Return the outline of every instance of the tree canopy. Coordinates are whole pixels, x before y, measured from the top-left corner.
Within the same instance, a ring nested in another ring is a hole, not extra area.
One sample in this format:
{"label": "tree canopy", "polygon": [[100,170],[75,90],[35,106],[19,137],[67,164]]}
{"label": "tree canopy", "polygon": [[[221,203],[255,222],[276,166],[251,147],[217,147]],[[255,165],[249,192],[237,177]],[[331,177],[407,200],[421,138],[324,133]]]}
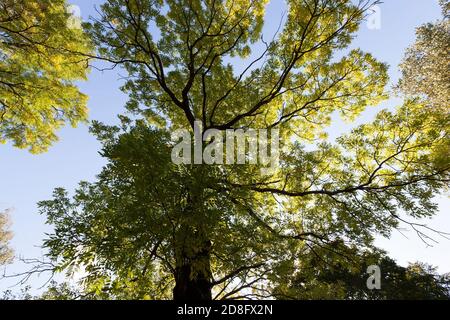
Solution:
{"label": "tree canopy", "polygon": [[8,263],[12,261],[13,256],[13,252],[11,248],[9,246],[9,241],[12,237],[12,233],[8,230],[9,224],[9,217],[7,213],[8,212],[0,212],[0,266]]}
{"label": "tree canopy", "polygon": [[440,0],[443,14],[443,19],[433,23],[428,23],[419,27],[416,31],[417,40],[407,51],[404,60],[400,67],[402,74],[402,78],[399,83],[398,88],[400,91],[410,96],[424,98],[427,104],[443,113],[448,113],[448,102],[450,99],[450,77],[449,73],[450,67],[450,54],[448,48],[450,41],[450,2],[447,0]]}
{"label": "tree canopy", "polygon": [[[334,252],[315,246],[313,250],[305,250],[301,256],[301,265],[293,267],[289,272],[278,273],[278,279],[273,279],[273,298],[285,300],[321,300],[325,299],[376,300],[448,300],[450,296],[450,274],[439,274],[436,268],[424,263],[416,262],[404,267],[399,265],[383,251],[375,248],[365,251],[347,247],[345,253],[351,255],[351,259],[342,255],[343,251],[341,247],[338,254]],[[35,295],[30,293],[31,286],[23,287],[20,293],[13,293],[10,289],[4,292],[0,300],[81,300],[118,299],[128,297],[119,291],[103,290],[99,292],[82,290],[84,288],[65,282],[59,283],[52,280],[43,293]],[[372,290],[367,287],[367,266],[377,264],[381,271],[380,290]]]}
{"label": "tree canopy", "polygon": [[[347,247],[345,251],[340,250],[341,255],[344,251],[347,256],[343,256],[331,251],[325,251],[318,246],[302,254],[301,265],[284,274],[277,280],[278,284],[274,290],[274,296],[280,299],[347,299],[354,300],[358,299],[381,300],[448,300],[450,296],[450,274],[439,275],[435,268],[427,264],[416,262],[404,267],[399,265],[383,251],[376,248],[368,250],[360,250],[356,247]],[[380,270],[380,287],[377,291],[367,287],[368,267],[376,265]]]}
{"label": "tree canopy", "polygon": [[[386,99],[387,66],[361,50],[346,50],[374,1],[287,0],[287,17],[272,40],[266,40],[262,34],[266,1],[235,0],[231,1],[204,0],[174,1],[108,0],[101,8],[101,17],[85,27],[97,48],[97,58],[119,65],[129,73],[123,89],[130,97],[127,107],[134,116],[121,116],[122,126],[113,127],[95,123],[92,130],[103,144],[102,154],[108,162],[94,183],[82,182],[73,199],[64,189],[56,189],[53,200],[40,202],[41,211],[56,230],[44,243],[57,271],[73,271],[82,266],[88,274],[82,282],[88,292],[126,298],[218,299],[272,296],[278,278],[302,263],[301,253],[318,248],[340,251],[351,244],[370,248],[375,234],[389,235],[392,229],[405,222],[425,241],[432,230],[413,220],[433,215],[437,208],[432,198],[447,186],[449,175],[448,116],[427,110],[421,101],[407,100],[393,111],[382,110],[373,122],[358,126],[334,142],[326,139],[325,129],[331,124],[331,116],[337,112],[350,122],[365,109]],[[279,129],[282,148],[279,165],[270,176],[261,174],[259,165],[175,165],[170,158],[173,143],[169,133],[178,128],[194,128],[194,120],[201,120],[203,129]],[[238,69],[230,62],[232,58],[242,59],[248,66]],[[264,49],[254,53],[257,43]]]}
{"label": "tree canopy", "polygon": [[[127,73],[122,91],[129,95],[128,114],[120,116],[121,125],[111,126],[94,122],[91,130],[103,144],[101,153],[107,163],[94,182],[82,182],[73,196],[61,188],[55,190],[53,199],[39,202],[40,209],[54,229],[43,243],[53,271],[72,274],[81,268],[87,274],[81,281],[84,291],[101,298],[148,299],[189,299],[200,300],[275,297],[281,289],[300,297],[288,287],[281,287],[280,282],[310,263],[309,257],[334,253],[359,257],[352,248],[371,250],[375,234],[389,236],[393,229],[407,223],[424,242],[430,241],[430,233],[440,233],[415,220],[433,215],[438,208],[432,199],[449,186],[449,113],[427,108],[432,98],[406,100],[397,107],[380,111],[372,121],[358,126],[333,141],[326,134],[336,113],[350,123],[367,108],[375,106],[389,97],[386,87],[388,82],[387,65],[359,49],[348,48],[375,0],[287,0],[286,15],[275,35],[268,37],[263,32],[267,1],[241,0],[106,0],[97,17],[84,25],[84,31],[65,27],[68,15],[64,13],[64,1],[5,2],[4,6],[23,10],[17,15],[9,9],[0,17],[1,45],[6,78],[5,84],[0,87],[5,119],[0,124],[3,139],[12,139],[18,146],[41,152],[55,137],[54,132],[66,119],[74,123],[86,118],[85,99],[72,82],[86,76],[86,60],[98,59],[120,67]],[[203,133],[210,130],[278,129],[281,148],[279,164],[268,175],[261,172],[262,164],[230,165],[176,164],[170,159],[174,143],[170,134],[179,129],[194,130],[196,121],[201,121]],[[385,258],[382,263],[405,277],[407,272]],[[345,263],[343,280],[356,277]],[[355,297],[367,292],[349,286]],[[30,24],[34,20],[42,21],[41,28]],[[63,27],[60,34],[51,33],[57,27]],[[18,102],[23,112],[13,111]],[[411,83],[406,73],[402,83]],[[89,53],[91,42],[96,52]]]}
{"label": "tree canopy", "polygon": [[86,79],[88,69],[86,59],[78,53],[88,54],[92,48],[90,42],[81,28],[76,27],[65,0],[2,0],[0,4],[0,144],[10,140],[17,148],[28,148],[34,153],[46,151],[49,146],[57,140],[56,131],[68,122],[74,127],[78,122],[87,120],[87,96],[81,93],[74,82]]}

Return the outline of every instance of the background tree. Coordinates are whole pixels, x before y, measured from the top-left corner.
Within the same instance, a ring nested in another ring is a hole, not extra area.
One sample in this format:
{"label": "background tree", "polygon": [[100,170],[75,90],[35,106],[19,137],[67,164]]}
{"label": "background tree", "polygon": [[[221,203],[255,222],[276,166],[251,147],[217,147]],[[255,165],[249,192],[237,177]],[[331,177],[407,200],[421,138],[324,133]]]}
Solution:
{"label": "background tree", "polygon": [[12,233],[8,230],[9,224],[9,217],[7,213],[8,212],[0,212],[0,266],[8,263],[12,261],[13,256],[13,252],[8,245],[8,243],[12,236]]}
{"label": "background tree", "polygon": [[74,126],[79,122],[87,119],[86,96],[79,91],[73,82],[86,79],[87,69],[86,59],[81,57],[78,53],[88,54],[91,47],[81,28],[77,29],[65,0],[2,0],[0,4],[0,144],[10,140],[18,148],[29,148],[33,153],[44,152],[57,138],[55,133],[66,121]]}
{"label": "background tree", "polygon": [[[444,189],[449,181],[448,138],[448,118],[428,111],[417,101],[407,101],[392,112],[382,110],[373,122],[356,127],[333,142],[326,140],[325,130],[331,123],[331,115],[337,112],[350,121],[368,106],[374,105],[386,98],[384,89],[388,79],[385,65],[361,50],[345,51],[373,2],[367,1],[290,0],[287,17],[272,41],[265,40],[261,33],[266,2],[246,0],[222,1],[213,0],[171,1],[109,0],[102,6],[101,17],[86,27],[98,49],[97,57],[121,67],[129,73],[123,90],[131,96],[127,106],[136,121],[122,115],[122,125],[116,128],[95,123],[93,131],[104,144],[102,154],[108,162],[94,183],[82,182],[73,199],[62,189],[56,189],[53,200],[41,202],[39,207],[55,230],[44,243],[56,271],[72,272],[81,266],[88,273],[82,282],[87,292],[110,293],[122,298],[165,298],[205,300],[272,296],[278,279],[303,262],[301,253],[318,246],[325,250],[344,251],[352,244],[358,244],[359,248],[370,247],[375,234],[389,235],[392,229],[405,222],[426,242],[432,229],[413,220],[433,215],[437,208],[432,198]],[[203,129],[279,129],[282,147],[280,165],[269,175],[262,175],[260,165],[174,165],[170,157],[173,144],[168,133],[178,128],[193,128],[195,119],[202,121]],[[230,57],[241,58],[247,67],[235,68]],[[253,53],[257,41],[264,49]]]}
{"label": "background tree", "polygon": [[402,92],[412,97],[419,97],[424,98],[427,104],[441,112],[448,114],[450,95],[450,54],[448,49],[450,42],[450,2],[447,0],[440,0],[440,4],[443,12],[443,19],[433,23],[428,23],[418,28],[416,32],[417,40],[407,51],[404,60],[400,67],[402,73],[402,77],[397,88]]}
{"label": "background tree", "polygon": [[55,282],[57,281],[51,281],[46,289],[43,293],[38,295],[34,295],[30,293],[31,287],[27,286],[21,289],[20,293],[14,293],[10,290],[5,291],[1,297],[0,295],[0,300],[76,300],[82,298],[87,299],[78,290],[78,289],[66,282],[60,283]]}
{"label": "background tree", "polygon": [[[450,274],[441,275],[436,272],[436,268],[423,263],[411,263],[406,267],[400,266],[384,252],[375,248],[365,251],[360,251],[357,247],[349,248],[345,251],[351,258],[344,257],[331,251],[325,251],[317,246],[313,251],[306,251],[301,260],[301,266],[292,269],[290,274],[286,273],[284,278],[280,276],[279,284],[274,291],[274,296],[280,299],[352,299],[387,300],[423,300],[450,299]],[[377,265],[381,272],[381,289],[370,290],[367,286],[368,275],[366,271],[369,265]]]}

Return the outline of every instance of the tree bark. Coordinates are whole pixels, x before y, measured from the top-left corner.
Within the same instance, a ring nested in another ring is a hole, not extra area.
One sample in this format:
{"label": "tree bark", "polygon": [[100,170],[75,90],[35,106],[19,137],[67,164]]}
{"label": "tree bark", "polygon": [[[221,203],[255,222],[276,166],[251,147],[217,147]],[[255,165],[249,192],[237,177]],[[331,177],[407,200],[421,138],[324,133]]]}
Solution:
{"label": "tree bark", "polygon": [[210,250],[212,244],[208,241],[206,241],[203,247],[198,249],[195,254],[190,256],[189,256],[184,249],[178,258],[175,279],[176,283],[173,292],[173,299],[176,301],[212,301],[211,284]]}
{"label": "tree bark", "polygon": [[[187,194],[187,203],[182,212],[183,220],[177,233],[174,238],[175,244],[175,286],[173,290],[173,299],[176,301],[208,301],[212,300],[212,295],[211,291],[212,287],[211,256],[212,244],[209,236],[204,224],[207,220],[205,216],[205,210],[202,209],[203,201],[203,191],[201,187],[202,183],[198,183],[197,187],[192,187]],[[200,181],[203,179],[205,168],[202,166],[197,166],[194,174]]]}

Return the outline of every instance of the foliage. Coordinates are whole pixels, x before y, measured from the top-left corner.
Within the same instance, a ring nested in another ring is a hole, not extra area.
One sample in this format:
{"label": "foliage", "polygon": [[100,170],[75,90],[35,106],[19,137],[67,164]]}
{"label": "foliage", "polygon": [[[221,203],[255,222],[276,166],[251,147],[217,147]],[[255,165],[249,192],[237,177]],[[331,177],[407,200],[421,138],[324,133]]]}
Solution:
{"label": "foliage", "polygon": [[0,266],[8,263],[12,261],[13,256],[13,252],[9,246],[8,245],[9,240],[12,238],[12,233],[9,231],[7,229],[9,225],[9,218],[7,214],[7,212],[0,212]]}
{"label": "foliage", "polygon": [[416,32],[417,40],[407,51],[403,62],[400,67],[403,74],[398,86],[400,91],[410,96],[424,98],[427,104],[443,113],[448,114],[448,105],[450,98],[450,57],[448,48],[450,43],[450,2],[447,0],[441,0],[440,2],[444,16],[442,20],[432,23],[428,23],[419,27]]}
{"label": "foliage", "polygon": [[12,290],[7,290],[2,293],[2,296],[0,296],[0,300],[31,300],[34,298],[33,297],[30,293],[31,287],[29,286],[25,286],[27,287],[21,288],[20,292],[16,293],[13,293]]}
{"label": "foliage", "polygon": [[[280,278],[279,285],[274,288],[274,295],[280,299],[341,299],[398,300],[421,300],[450,299],[450,274],[441,275],[436,272],[436,268],[423,263],[411,263],[406,267],[400,266],[384,252],[376,249],[362,251],[356,247],[347,249],[347,254],[351,254],[351,263],[349,259],[338,255],[330,250],[325,252],[320,248],[316,248],[312,251],[306,252],[302,259],[302,264],[290,273],[286,273],[284,278]],[[369,276],[366,272],[369,265],[377,265],[381,272],[381,289],[368,289],[366,282]]]}
{"label": "foliage", "polygon": [[86,58],[79,55],[89,53],[92,47],[84,32],[73,23],[73,18],[68,12],[66,0],[3,0],[0,4],[0,144],[10,140],[18,148],[29,148],[32,153],[44,152],[57,138],[55,132],[67,121],[74,127],[78,122],[87,120],[86,96],[79,91],[74,82],[80,80],[86,80],[87,68]]}
{"label": "foliage", "polygon": [[[55,189],[54,199],[38,204],[54,229],[44,244],[57,271],[73,272],[82,267],[88,275],[81,281],[87,293],[124,298],[149,299],[198,299],[257,298],[273,296],[273,286],[293,268],[302,264],[302,253],[316,247],[344,251],[357,244],[361,249],[370,247],[375,234],[389,235],[392,229],[406,222],[425,242],[431,230],[413,220],[433,215],[437,208],[432,198],[447,187],[450,166],[449,158],[448,116],[427,110],[419,100],[408,100],[393,111],[382,110],[373,122],[358,126],[333,142],[327,141],[325,133],[334,112],[350,122],[366,108],[386,99],[387,66],[361,50],[347,51],[343,58],[337,58],[348,46],[372,3],[368,1],[290,0],[286,20],[278,34],[268,43],[261,36],[266,1],[235,0],[229,1],[206,0],[174,1],[109,0],[102,6],[101,17],[86,27],[98,49],[98,58],[122,67],[129,73],[123,89],[130,97],[127,107],[134,117],[121,116],[122,125],[116,128],[96,123],[92,130],[103,144],[102,154],[108,162],[94,183],[82,182],[72,198],[64,189]],[[280,164],[269,176],[261,174],[261,165],[174,165],[170,158],[172,146],[169,133],[178,128],[193,128],[194,119],[201,119],[204,129],[275,128],[280,130],[282,148]],[[231,59],[240,59],[249,66],[237,71]],[[254,57],[256,42],[263,45],[263,50]]]}
{"label": "foliage", "polygon": [[19,293],[14,293],[10,290],[3,292],[3,296],[0,297],[0,300],[74,300],[82,298],[88,299],[82,295],[77,288],[65,282],[61,283],[57,283],[56,281],[51,281],[48,286],[46,290],[42,293],[34,296],[31,292],[31,287],[27,286],[21,289]]}

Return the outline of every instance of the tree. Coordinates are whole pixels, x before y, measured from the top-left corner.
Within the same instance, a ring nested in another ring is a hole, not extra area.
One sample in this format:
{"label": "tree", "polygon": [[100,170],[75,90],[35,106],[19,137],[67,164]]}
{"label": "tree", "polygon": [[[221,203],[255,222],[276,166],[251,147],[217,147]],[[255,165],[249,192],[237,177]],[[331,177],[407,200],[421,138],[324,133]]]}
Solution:
{"label": "tree", "polygon": [[[335,111],[350,121],[368,106],[374,105],[386,98],[387,67],[369,54],[355,49],[336,60],[336,54],[347,48],[373,2],[367,1],[290,0],[286,20],[273,40],[267,42],[261,34],[266,1],[237,0],[233,1],[204,0],[174,1],[109,0],[102,6],[101,17],[86,27],[97,48],[96,57],[121,67],[129,73],[123,89],[130,97],[127,107],[133,116],[121,116],[122,126],[113,127],[95,123],[92,130],[103,144],[102,154],[108,162],[94,183],[83,182],[72,198],[64,189],[56,189],[53,199],[38,204],[55,231],[44,242],[55,271],[72,272],[82,266],[87,274],[82,283],[87,293],[102,294],[119,298],[185,299],[206,300],[273,296],[275,281],[301,263],[301,253],[317,246],[325,250],[342,251],[348,246],[370,247],[375,234],[389,235],[392,229],[406,222],[425,241],[432,230],[413,219],[431,216],[437,209],[432,197],[444,189],[449,181],[448,138],[448,118],[425,110],[418,100],[406,101],[393,112],[382,110],[374,121],[357,127],[334,142],[327,141],[324,133]],[[201,122],[203,133],[212,128],[222,132],[232,129],[278,129],[281,144],[280,163],[269,175],[261,171],[262,164],[233,165],[175,164],[170,158],[174,145],[169,134],[180,127],[193,131],[197,119]],[[241,58],[248,66],[237,70],[229,57]],[[256,54],[257,43],[264,48]]]}
{"label": "tree", "polygon": [[12,233],[9,231],[7,229],[9,225],[9,218],[7,214],[7,212],[0,212],[0,265],[3,265],[8,263],[12,261],[13,255],[13,251],[9,248],[8,243],[12,236]]}
{"label": "tree", "polygon": [[441,112],[448,114],[448,105],[450,98],[450,58],[448,48],[450,41],[450,2],[447,0],[440,0],[443,13],[443,19],[434,23],[428,23],[418,28],[416,32],[417,40],[407,51],[404,60],[400,67],[402,73],[402,77],[398,85],[398,90],[412,97],[417,97],[424,98],[427,105],[437,109]]}
{"label": "tree", "polygon": [[[356,247],[346,249],[346,253],[351,256],[351,262],[346,258],[329,251],[325,251],[319,247],[311,251],[306,251],[302,259],[302,265],[288,273],[278,279],[279,284],[275,287],[274,296],[280,299],[341,299],[398,300],[430,300],[443,299],[448,300],[450,296],[450,274],[441,275],[436,272],[436,268],[423,263],[410,263],[407,268],[400,266],[384,252],[375,248],[365,251],[360,250]],[[369,275],[366,271],[370,265],[377,265],[381,272],[380,289],[369,289],[366,284]]]}
{"label": "tree", "polygon": [[56,132],[66,122],[70,122],[72,126],[87,119],[86,96],[79,91],[73,82],[86,79],[87,69],[86,59],[78,53],[88,54],[92,48],[81,28],[76,28],[76,24],[72,23],[74,18],[68,13],[68,8],[65,0],[3,0],[0,4],[0,144],[10,140],[18,148],[28,148],[34,153],[44,152],[57,139]]}
{"label": "tree", "polygon": [[56,281],[51,281],[48,286],[46,290],[42,293],[38,295],[34,295],[30,293],[31,287],[27,286],[21,289],[20,293],[14,293],[10,290],[5,291],[1,297],[0,295],[0,300],[76,300],[83,296],[78,290],[78,289],[69,284],[65,282],[61,283],[57,283]]}

